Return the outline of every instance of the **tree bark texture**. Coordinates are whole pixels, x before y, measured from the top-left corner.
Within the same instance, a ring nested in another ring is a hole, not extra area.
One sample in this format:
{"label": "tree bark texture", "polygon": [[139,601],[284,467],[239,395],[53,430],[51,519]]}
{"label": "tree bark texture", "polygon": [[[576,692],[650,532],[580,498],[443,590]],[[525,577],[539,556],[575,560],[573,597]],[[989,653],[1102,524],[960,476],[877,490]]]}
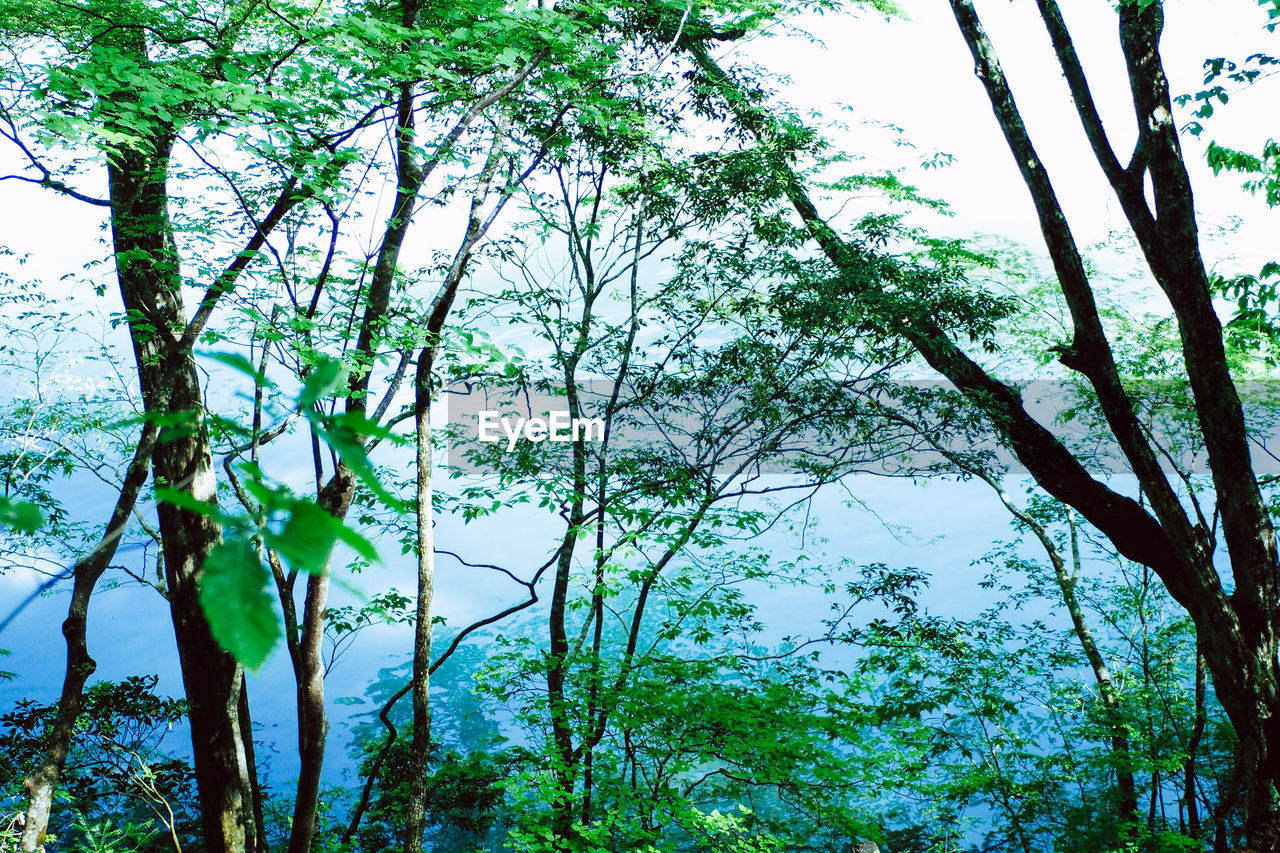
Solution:
{"label": "tree bark texture", "polygon": [[[164,422],[151,460],[155,484],[183,491],[202,502],[216,503],[215,479],[199,381],[192,351],[176,346],[186,328],[178,257],[168,216],[166,183],[173,134],[155,131],[151,135],[119,145],[107,158],[112,234],[118,284],[131,337],[146,416]],[[213,638],[198,599],[198,579],[204,560],[220,539],[220,525],[203,514],[162,501],[157,508],[163,552],[164,573],[187,699],[204,837],[207,853],[236,853],[253,849],[257,838],[247,757],[239,722],[240,666]],[[147,53],[138,33],[123,35],[126,53],[145,65]]]}

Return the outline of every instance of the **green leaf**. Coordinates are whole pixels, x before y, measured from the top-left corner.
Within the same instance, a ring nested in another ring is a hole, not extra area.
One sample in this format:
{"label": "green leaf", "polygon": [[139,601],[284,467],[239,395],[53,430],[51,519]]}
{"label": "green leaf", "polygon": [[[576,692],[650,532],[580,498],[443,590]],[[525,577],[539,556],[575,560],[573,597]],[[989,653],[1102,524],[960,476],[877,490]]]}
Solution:
{"label": "green leaf", "polygon": [[343,376],[344,370],[340,360],[323,356],[318,358],[311,371],[307,377],[298,398],[299,410],[308,412],[317,401],[327,396],[336,389]]}
{"label": "green leaf", "polygon": [[271,578],[260,560],[253,540],[238,535],[216,546],[206,560],[199,582],[199,600],[214,637],[220,645],[248,669],[255,672],[262,667],[282,635],[272,597],[266,590]]}
{"label": "green leaf", "polygon": [[340,524],[336,530],[338,538],[359,555],[370,562],[379,562],[378,552],[372,542],[360,533],[344,524]]}
{"label": "green leaf", "polygon": [[0,524],[22,533],[35,533],[45,522],[45,517],[42,511],[33,503],[29,501],[16,500],[5,496],[0,496]]}
{"label": "green leaf", "polygon": [[359,439],[359,434],[348,425],[353,421],[341,415],[331,418],[312,418],[311,422],[320,438],[333,449],[364,484],[381,500],[387,505],[403,511],[404,503],[386,489],[377,478],[372,465]]}
{"label": "green leaf", "polygon": [[293,569],[309,573],[320,573],[324,571],[337,536],[341,523],[316,504],[305,500],[296,500],[292,504],[289,517],[280,533],[268,533],[266,537],[268,545],[285,559]]}

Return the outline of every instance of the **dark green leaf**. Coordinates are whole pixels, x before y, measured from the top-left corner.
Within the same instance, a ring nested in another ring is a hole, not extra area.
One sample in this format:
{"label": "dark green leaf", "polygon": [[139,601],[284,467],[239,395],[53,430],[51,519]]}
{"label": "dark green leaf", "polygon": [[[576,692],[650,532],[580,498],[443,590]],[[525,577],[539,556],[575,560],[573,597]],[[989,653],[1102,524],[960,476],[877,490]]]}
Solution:
{"label": "dark green leaf", "polygon": [[319,400],[330,394],[337,387],[343,376],[343,367],[339,360],[327,357],[323,357],[317,360],[306,379],[298,399],[300,411],[308,411]]}

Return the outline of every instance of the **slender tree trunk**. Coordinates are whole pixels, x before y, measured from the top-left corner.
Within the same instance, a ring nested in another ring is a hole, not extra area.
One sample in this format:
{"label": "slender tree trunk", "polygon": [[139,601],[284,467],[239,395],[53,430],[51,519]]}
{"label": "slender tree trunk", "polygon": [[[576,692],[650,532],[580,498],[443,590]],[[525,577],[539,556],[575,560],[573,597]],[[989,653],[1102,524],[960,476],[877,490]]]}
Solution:
{"label": "slender tree trunk", "polygon": [[1089,626],[1075,589],[1081,566],[1076,519],[1071,510],[1067,511],[1071,565],[1070,570],[1051,534],[1036,518],[1014,504],[1004,492],[999,481],[988,472],[951,453],[940,445],[934,444],[940,451],[959,467],[980,478],[994,489],[1010,513],[1034,533],[1048,556],[1061,597],[1071,619],[1074,633],[1090,665],[1103,707],[1119,794],[1117,809],[1118,824],[1121,834],[1138,824],[1138,799],[1131,747],[1121,708],[1120,696],[1105,660]]}
{"label": "slender tree trunk", "polygon": [[[430,670],[431,660],[432,608],[435,569],[433,520],[432,449],[430,412],[431,398],[431,367],[433,360],[425,350],[420,357],[415,382],[416,511],[417,563],[417,589],[411,690],[414,727],[412,732],[410,795],[406,814],[404,853],[420,853],[425,829],[427,792],[426,781],[429,768],[431,748]],[[434,350],[434,346],[428,342],[427,347]]]}
{"label": "slender tree trunk", "polygon": [[1072,510],[1067,510],[1072,568],[1069,575],[1060,557],[1051,556],[1056,579],[1064,602],[1069,612],[1077,639],[1090,663],[1104,708],[1110,735],[1113,762],[1120,794],[1118,816],[1121,832],[1137,823],[1137,791],[1130,745],[1121,707],[1120,698],[1106,663],[1087,623],[1075,589],[1081,566],[1076,519]]}
{"label": "slender tree trunk", "polygon": [[[566,683],[571,664],[567,627],[568,599],[575,543],[585,519],[584,506],[588,483],[586,473],[586,446],[580,437],[572,444],[572,496],[566,518],[566,531],[557,560],[548,615],[549,647],[546,676],[549,712],[555,755],[552,768],[557,790],[552,804],[552,835],[564,849],[570,849],[575,835],[573,830],[575,815],[574,796],[577,783],[577,766],[582,756],[581,746],[575,746],[569,699],[566,692]],[[592,299],[590,295],[585,301],[574,350],[563,357],[563,374],[569,410],[577,416],[580,411],[576,375],[577,365],[587,346],[592,315]],[[593,289],[589,286],[585,289],[591,294]]]}
{"label": "slender tree trunk", "polygon": [[[416,84],[409,80],[398,85],[394,143],[397,180],[395,200],[383,232],[353,357],[366,365],[372,365],[384,335],[399,256],[412,221],[413,211],[426,177],[443,159],[452,144],[483,111],[520,86],[546,53],[537,56],[507,82],[476,103],[455,124],[442,145],[425,165],[419,162],[415,128]],[[305,690],[310,737],[302,756],[308,777],[318,779],[324,756],[325,731],[323,685],[318,643],[324,628],[322,591],[327,590],[327,574],[308,586],[308,614],[299,651],[307,683]],[[474,199],[467,234],[425,323],[428,343],[424,350],[427,374],[473,246],[492,224],[496,211],[486,220],[477,219],[477,203]],[[353,499],[357,479],[342,462],[321,491],[319,504],[337,519],[345,517]],[[318,787],[308,784],[295,801],[295,819],[289,853],[306,853],[310,846],[311,833],[303,834],[304,827],[313,827],[319,804]],[[353,371],[346,399],[346,412],[367,415],[370,369]],[[406,845],[421,845],[421,822],[425,804],[411,786],[411,799],[406,808]],[[420,671],[425,679],[429,671],[430,640],[419,635],[430,630],[430,617],[415,629],[415,679]],[[401,24],[409,30],[417,26],[422,4],[417,0],[405,0],[400,4]],[[496,149],[483,175],[482,184],[486,193],[496,168]],[[429,705],[423,704],[422,737],[430,736]],[[313,626],[315,644],[307,661],[307,625]],[[420,739],[415,727],[415,743],[426,751],[428,742]],[[417,650],[422,649],[426,662],[419,669]],[[349,839],[358,821],[356,817],[344,837]],[[430,595],[418,602],[430,611]],[[429,588],[431,573],[418,579]],[[365,802],[369,791],[367,787],[361,801]]]}
{"label": "slender tree trunk", "polygon": [[238,721],[244,745],[249,776],[249,784],[252,800],[254,824],[256,831],[255,850],[265,853],[268,849],[263,795],[256,764],[256,752],[253,737],[253,729],[247,683],[242,672],[238,708]]}
{"label": "slender tree trunk", "polygon": [[[370,369],[382,339],[395,276],[396,267],[424,176],[417,162],[414,135],[414,82],[400,83],[395,130],[397,182],[395,199],[378,254],[353,355],[365,368],[354,371],[346,398],[346,411],[363,414],[367,413]],[[289,853],[307,853],[310,849],[319,807],[319,784],[326,748],[328,725],[324,701],[323,668],[320,656],[329,579],[327,573],[309,578],[299,650],[298,683],[300,783],[295,800],[294,822],[290,837]],[[344,519],[354,497],[356,478],[342,462],[321,491],[319,504],[335,518]],[[416,27],[420,4],[417,0],[401,2],[401,23],[406,27]]]}
{"label": "slender tree trunk", "polygon": [[604,677],[602,666],[606,553],[607,493],[609,469],[609,445],[618,401],[623,383],[627,380],[634,343],[639,329],[639,305],[638,282],[645,223],[645,205],[642,199],[632,231],[633,242],[629,287],[629,320],[627,337],[623,346],[622,360],[604,414],[605,428],[596,452],[596,541],[595,574],[591,605],[593,624],[591,651],[591,668],[587,713],[592,729],[584,746],[581,820],[585,826],[592,820],[594,777],[594,747],[603,737],[609,714],[608,707],[600,702]]}
{"label": "slender tree trunk", "polygon": [[1187,835],[1192,838],[1200,839],[1203,832],[1200,815],[1197,788],[1197,755],[1207,723],[1206,701],[1207,681],[1203,657],[1197,643],[1194,696],[1195,707],[1193,725],[1187,744],[1187,756],[1184,763],[1184,799],[1187,815]]}
{"label": "slender tree trunk", "polygon": [[323,652],[324,620],[329,582],[327,573],[308,574],[303,614],[303,628],[298,646],[297,699],[300,768],[295,797],[295,807],[289,842],[289,853],[307,853],[315,832],[322,771],[329,725],[325,705]]}
{"label": "slender tree trunk", "polygon": [[487,217],[481,215],[506,144],[509,122],[505,117],[497,123],[491,148],[470,203],[466,229],[459,247],[442,283],[427,312],[423,329],[424,343],[419,353],[415,374],[414,418],[415,426],[416,472],[415,516],[417,547],[417,595],[411,688],[414,728],[410,749],[411,780],[409,801],[406,807],[405,853],[420,853],[425,827],[426,799],[426,778],[430,762],[431,740],[430,676],[432,669],[432,609],[435,570],[434,521],[430,408],[433,397],[433,367],[441,349],[443,334],[461,283],[466,274],[473,249],[482,238],[509,196],[505,190],[496,210]]}
{"label": "slender tree trunk", "polygon": [[41,763],[26,777],[25,784],[29,797],[19,849],[24,853],[34,853],[42,847],[49,820],[53,797],[75,734],[76,723],[82,709],[85,684],[96,668],[96,663],[89,653],[87,641],[87,617],[93,590],[113,558],[148,473],[158,431],[154,423],[148,421],[144,426],[120,492],[99,544],[94,550],[77,562],[73,570],[73,589],[67,617],[61,626],[68,650],[62,690],[55,718],[47,735],[48,743]]}

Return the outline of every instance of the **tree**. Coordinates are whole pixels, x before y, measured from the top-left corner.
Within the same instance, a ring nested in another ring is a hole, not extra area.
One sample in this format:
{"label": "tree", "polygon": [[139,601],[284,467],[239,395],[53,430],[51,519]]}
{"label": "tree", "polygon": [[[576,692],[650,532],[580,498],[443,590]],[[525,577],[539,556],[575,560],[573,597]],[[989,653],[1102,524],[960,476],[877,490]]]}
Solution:
{"label": "tree", "polygon": [[[716,622],[728,637],[757,631],[739,586],[791,573],[764,555],[738,552],[777,522],[779,511],[759,503],[772,494],[785,504],[802,501],[824,483],[899,446],[888,422],[861,423],[854,388],[870,394],[882,370],[857,357],[877,336],[839,340],[784,327],[767,308],[764,285],[776,276],[804,277],[784,252],[745,246],[756,195],[749,187],[727,196],[722,186],[743,174],[739,151],[683,158],[642,132],[604,134],[591,128],[548,162],[550,190],[530,195],[538,239],[508,253],[506,290],[474,296],[463,313],[488,327],[525,329],[547,355],[503,364],[503,375],[485,375],[486,403],[510,417],[558,408],[603,427],[594,441],[580,435],[565,443],[470,444],[469,459],[497,483],[464,487],[459,508],[467,519],[502,511],[507,504],[534,503],[558,515],[564,530],[532,577],[551,581],[544,639],[520,638],[489,667],[490,691],[537,736],[547,771],[531,769],[512,780],[521,849],[578,849],[599,846],[679,845],[678,838],[697,837],[707,809],[734,807],[741,798],[762,800],[769,808],[744,820],[759,839],[848,839],[857,829],[843,805],[839,750],[824,760],[824,743],[840,739],[840,724],[825,710],[847,703],[838,690],[820,691],[824,672],[797,650],[765,651],[716,643]],[[907,580],[888,577],[849,594],[864,600],[890,599]],[[855,433],[866,441],[827,450],[822,433]],[[544,256],[563,243],[567,260],[557,265]],[[706,719],[688,720],[694,706],[708,710]],[[854,367],[836,372],[836,351]],[[734,724],[734,710],[753,719]]]}
{"label": "tree", "polygon": [[[1159,2],[1121,2],[1117,14],[1139,141],[1129,164],[1121,164],[1111,146],[1059,9],[1051,0],[1037,2],[1095,156],[1128,219],[1152,275],[1173,306],[1182,343],[1182,357],[1211,471],[1231,567],[1230,583],[1214,567],[1206,528],[1188,514],[1141,427],[1100,317],[1090,279],[1046,171],[1034,149],[991,45],[971,2],[954,0],[952,7],[998,121],[1034,202],[1054,269],[1073,322],[1072,337],[1054,349],[1060,363],[1090,381],[1111,431],[1149,503],[1142,504],[1099,479],[1027,410],[1016,389],[994,375],[963,350],[936,313],[898,299],[895,289],[912,280],[934,280],[936,273],[917,264],[890,261],[867,234],[841,237],[820,213],[786,155],[795,131],[762,109],[759,94],[715,64],[704,40],[684,40],[711,93],[732,110],[743,130],[756,138],[780,177],[781,193],[838,274],[824,300],[843,300],[848,310],[877,311],[884,326],[896,329],[932,368],[950,381],[986,413],[995,429],[1046,491],[1074,509],[1106,535],[1123,556],[1152,568],[1194,620],[1218,694],[1241,740],[1250,844],[1266,851],[1280,846],[1279,764],[1274,757],[1280,743],[1280,695],[1275,674],[1277,607],[1277,555],[1272,524],[1250,461],[1247,430],[1201,254],[1193,200],[1158,44],[1165,11]],[[1147,181],[1153,188],[1153,204],[1144,195]]]}
{"label": "tree", "polygon": [[[368,68],[367,56],[401,40],[393,25],[371,27],[362,11],[290,6],[286,11],[230,3],[195,18],[177,4],[136,4],[63,8],[51,3],[3,9],[5,33],[17,51],[37,52],[46,61],[13,78],[5,117],[8,138],[28,160],[32,175],[13,175],[109,210],[115,265],[147,419],[102,543],[79,562],[67,634],[69,657],[62,709],[46,762],[30,778],[32,802],[23,841],[27,850],[37,847],[85,682],[93,667],[83,640],[89,596],[110,559],[151,467],[158,490],[165,582],[188,686],[196,768],[209,850],[252,849],[263,841],[243,680],[237,659],[254,641],[253,661],[262,660],[273,632],[271,614],[250,609],[242,623],[219,622],[206,606],[213,590],[259,602],[250,538],[220,543],[223,525],[236,520],[218,508],[209,431],[192,345],[221,337],[208,324],[242,278],[262,276],[261,250],[280,257],[269,238],[285,222],[296,233],[308,207],[327,209],[336,229],[343,167],[359,157],[360,131],[382,116],[385,76],[404,78],[404,62],[432,67],[422,56],[452,50],[436,41]],[[295,662],[298,667],[304,783],[297,801],[293,849],[307,848],[316,806],[325,727],[318,659],[323,627],[326,548],[300,555],[295,546],[292,576],[281,576],[281,597],[290,598],[299,563],[307,563],[310,578]],[[367,366],[379,353],[398,252],[417,193],[402,194],[366,306],[355,358]],[[95,148],[104,155],[110,198],[96,199],[64,182],[53,144]],[[169,183],[176,178],[223,181],[243,221],[225,226],[202,205],[194,216],[170,217],[192,198]],[[320,504],[340,521],[358,480],[359,431],[348,430],[358,441],[340,460]],[[440,69],[449,91],[434,94],[447,100],[469,90],[459,74],[490,71],[492,52]],[[462,100],[463,108],[434,156],[436,164],[451,156],[462,130],[484,110]],[[197,236],[243,241],[227,262],[201,255]],[[347,414],[365,411],[368,369],[352,371]],[[412,124],[418,81],[409,81],[400,105],[401,121]],[[190,320],[184,312],[183,289],[201,283],[205,291]],[[316,275],[312,315],[328,278],[331,254]],[[218,163],[218,148],[233,138],[237,143],[233,164]],[[249,442],[234,457],[272,438],[256,425]],[[432,168],[413,169],[409,157],[402,175],[425,181]],[[262,490],[248,510],[265,518]],[[327,436],[335,442],[343,423],[329,420]],[[292,515],[305,514],[307,503],[285,502]],[[514,49],[511,43],[489,42],[495,53]],[[509,93],[526,75],[519,76],[489,102]],[[416,27],[416,5],[401,26]],[[312,383],[312,406],[323,389]],[[179,145],[195,163],[176,156]],[[39,146],[27,134],[38,126]]]}
{"label": "tree", "polygon": [[[550,849],[832,849],[869,835],[881,843],[958,849],[976,805],[1000,820],[983,844],[1019,848],[1231,844],[1240,833],[1255,850],[1280,846],[1280,689],[1272,480],[1256,476],[1248,455],[1257,422],[1231,382],[1274,361],[1274,268],[1231,280],[1207,275],[1158,49],[1161,3],[1137,0],[1116,9],[1141,143],[1128,165],[1112,153],[1057,6],[1037,0],[1096,158],[1133,226],[1135,250],[1173,305],[1171,317],[1124,317],[1074,242],[972,5],[950,0],[1042,222],[1055,283],[1027,298],[1062,304],[1066,332],[1034,335],[983,246],[935,239],[907,225],[905,206],[930,202],[891,175],[846,174],[848,159],[774,101],[765,76],[719,65],[716,46],[767,30],[790,7],[757,3],[255,2],[0,3],[4,66],[0,131],[21,167],[0,180],[26,182],[101,211],[110,234],[109,284],[75,298],[120,307],[104,353],[134,353],[124,398],[140,417],[109,420],[98,400],[25,398],[0,417],[0,520],[8,564],[53,557],[71,592],[61,699],[12,718],[34,734],[16,747],[27,791],[21,849],[37,850],[50,827],[94,844],[199,844],[212,853],[341,844],[421,850],[428,840]],[[996,457],[954,441],[997,435],[1049,496],[1005,503],[1050,560],[1046,569],[1013,545],[994,557],[1006,595],[978,620],[931,620],[914,602],[922,574],[873,564],[856,576],[817,572],[836,610],[806,638],[766,639],[750,590],[814,577],[804,562],[749,545],[789,519],[787,510],[866,464],[891,475],[969,475],[1002,486]],[[190,718],[201,842],[172,803],[183,773],[138,748],[85,775],[77,765],[103,701],[142,702],[91,680],[89,607],[138,528],[160,547],[157,575],[120,567],[166,599],[188,695],[154,719]],[[326,642],[348,643],[383,608],[412,629],[412,660],[379,695],[385,740],[369,748],[346,829],[329,822],[321,781],[331,757]],[[531,396],[604,428],[565,442],[470,443],[459,475],[478,464],[488,479],[440,483],[433,407],[456,383],[484,386],[509,415]],[[300,776],[282,797],[260,785],[246,677],[282,644],[293,670]],[[523,566],[487,565],[436,540],[440,512],[470,520],[517,509],[546,515],[548,539]],[[1075,414],[1118,448],[1135,489],[1068,431],[1039,418],[1005,367],[1056,362],[1079,386]],[[520,599],[442,638],[435,608],[436,560],[445,558],[516,581]],[[482,741],[456,736],[468,679],[433,679],[440,666],[491,626],[524,613],[476,666],[490,699],[517,713],[485,722]],[[393,538],[416,563],[413,597],[382,591],[360,606],[330,607],[332,573],[370,568]],[[59,491],[78,467],[100,471],[114,505],[91,527]],[[7,341],[3,357],[40,371],[42,336],[82,321],[30,300],[40,322],[28,351]],[[1210,156],[1269,191],[1275,159],[1216,148]],[[108,792],[77,824],[54,812],[61,788]],[[1036,595],[1062,602],[1061,631],[1014,618]],[[930,394],[896,379],[930,369],[958,391]],[[73,431],[111,429],[110,445],[82,453]],[[1236,297],[1239,315],[1224,332],[1211,300]],[[1180,463],[1181,450],[1209,453],[1208,477]],[[1235,774],[1227,771],[1224,714],[1238,736]],[[1121,584],[1087,576],[1101,555]],[[1166,606],[1156,576],[1195,626]],[[842,643],[866,656],[832,665]],[[1251,57],[1237,83],[1273,62]],[[532,355],[502,348],[514,334]],[[15,285],[1,299],[34,299]]]}
{"label": "tree", "polygon": [[[28,158],[38,177],[28,179],[108,210],[119,290],[132,343],[147,421],[103,541],[77,569],[77,589],[67,632],[69,655],[59,729],[44,765],[29,778],[32,804],[23,840],[24,850],[37,849],[83,685],[93,665],[84,647],[83,623],[89,593],[109,560],[149,467],[157,483],[195,501],[217,501],[201,389],[191,351],[220,299],[232,290],[269,235],[289,211],[332,180],[332,170],[306,173],[305,159],[325,145],[324,119],[307,127],[280,113],[260,77],[282,51],[300,47],[275,17],[229,7],[225,19],[189,19],[180,8],[109,4],[70,9],[50,3],[0,9],[6,37],[20,50],[43,51],[48,59],[37,74],[14,78],[5,115],[9,138]],[[214,640],[199,605],[198,574],[219,539],[219,525],[187,504],[163,503],[158,510],[168,596],[186,681],[206,842],[210,850],[253,849],[260,833],[252,813],[253,789],[239,699],[243,681],[238,663]],[[265,139],[279,142],[285,155],[267,162],[286,171],[273,198],[258,210],[244,209],[252,226],[241,250],[206,277],[199,308],[189,320],[183,305],[182,261],[171,218],[168,188],[175,144],[207,142],[228,126],[259,110]],[[24,141],[33,100],[38,96],[48,103],[47,140],[95,147],[105,158],[108,198],[96,198],[68,187]],[[260,76],[258,86],[229,70],[228,58],[251,35],[272,46],[243,53]]]}

